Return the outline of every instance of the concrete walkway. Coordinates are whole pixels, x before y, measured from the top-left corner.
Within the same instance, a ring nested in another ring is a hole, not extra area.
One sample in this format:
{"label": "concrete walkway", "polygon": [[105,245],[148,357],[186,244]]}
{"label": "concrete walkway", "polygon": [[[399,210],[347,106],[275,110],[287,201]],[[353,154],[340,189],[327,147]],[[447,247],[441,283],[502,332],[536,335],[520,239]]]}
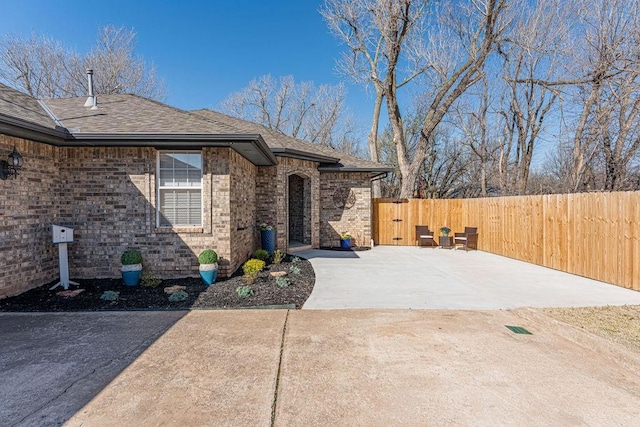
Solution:
{"label": "concrete walkway", "polygon": [[[240,311],[196,311],[188,313],[138,313],[0,314],[0,416],[3,425],[132,426],[182,425],[257,426],[517,425],[636,425],[640,400],[640,357],[619,346],[549,319],[527,308],[514,311],[319,310],[285,311],[252,310]],[[525,326],[534,335],[515,335],[505,325]]]}
{"label": "concrete walkway", "polygon": [[485,310],[524,307],[556,307],[640,304],[640,293],[597,281],[480,251],[447,250],[430,248],[379,246],[368,251],[348,252],[320,250],[303,251],[299,255],[310,260],[316,272],[316,283],[313,291],[303,308],[310,309],[376,308],[425,309],[476,309]]}

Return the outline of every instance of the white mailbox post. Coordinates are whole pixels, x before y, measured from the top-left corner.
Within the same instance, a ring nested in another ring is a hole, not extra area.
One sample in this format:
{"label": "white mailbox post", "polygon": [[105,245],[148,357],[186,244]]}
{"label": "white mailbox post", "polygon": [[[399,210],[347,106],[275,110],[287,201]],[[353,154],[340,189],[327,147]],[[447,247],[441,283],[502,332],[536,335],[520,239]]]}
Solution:
{"label": "white mailbox post", "polygon": [[59,259],[60,281],[50,289],[52,290],[59,286],[63,286],[65,290],[68,289],[70,284],[77,285],[80,284],[69,280],[68,262],[67,243],[73,242],[73,230],[72,228],[55,225],[52,225],[52,242],[58,245]]}

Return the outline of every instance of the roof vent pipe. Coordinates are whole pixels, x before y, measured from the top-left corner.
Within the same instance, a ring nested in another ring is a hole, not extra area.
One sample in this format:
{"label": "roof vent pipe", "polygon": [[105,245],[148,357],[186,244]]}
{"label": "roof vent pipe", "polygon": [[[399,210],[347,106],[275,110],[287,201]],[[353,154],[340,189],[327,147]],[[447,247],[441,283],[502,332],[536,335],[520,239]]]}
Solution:
{"label": "roof vent pipe", "polygon": [[97,109],[97,101],[94,93],[93,82],[93,70],[91,69],[86,69],[88,80],[89,95],[84,105],[86,107],[92,107],[92,109]]}

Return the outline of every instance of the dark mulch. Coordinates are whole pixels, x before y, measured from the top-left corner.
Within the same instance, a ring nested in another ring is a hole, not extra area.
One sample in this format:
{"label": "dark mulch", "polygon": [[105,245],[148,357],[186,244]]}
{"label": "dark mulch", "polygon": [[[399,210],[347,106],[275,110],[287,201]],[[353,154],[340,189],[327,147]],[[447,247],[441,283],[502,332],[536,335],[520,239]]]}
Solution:
{"label": "dark mulch", "polygon": [[[85,290],[75,297],[64,297],[56,294],[63,289],[48,290],[58,281],[28,291],[16,296],[0,300],[0,312],[48,312],[71,311],[148,310],[201,309],[218,309],[250,307],[294,305],[299,310],[312,292],[315,281],[315,274],[308,260],[300,259],[295,264],[300,270],[300,274],[290,273],[290,268],[294,265],[289,255],[281,265],[268,265],[264,271],[260,273],[253,285],[254,295],[244,298],[238,296],[236,288],[246,284],[240,267],[232,277],[218,280],[212,287],[205,287],[199,278],[190,278],[163,280],[156,288],[146,287],[141,284],[133,287],[125,286],[121,279],[106,279],[76,280],[81,286],[71,286],[70,290],[79,288]],[[187,286],[188,299],[181,302],[170,302],[164,288],[175,285]],[[291,284],[287,287],[277,287],[275,277],[270,276],[270,271],[287,271]],[[118,300],[111,302],[100,299],[104,292],[109,290],[120,292]]]}

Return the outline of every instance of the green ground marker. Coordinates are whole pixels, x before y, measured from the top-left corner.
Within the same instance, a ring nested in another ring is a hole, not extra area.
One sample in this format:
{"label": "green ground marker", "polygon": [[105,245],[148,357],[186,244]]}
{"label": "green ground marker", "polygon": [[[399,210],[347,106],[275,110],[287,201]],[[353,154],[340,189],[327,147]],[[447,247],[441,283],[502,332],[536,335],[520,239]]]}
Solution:
{"label": "green ground marker", "polygon": [[532,335],[532,333],[525,329],[525,328],[517,326],[514,326],[504,325],[513,332],[517,334],[525,334]]}

